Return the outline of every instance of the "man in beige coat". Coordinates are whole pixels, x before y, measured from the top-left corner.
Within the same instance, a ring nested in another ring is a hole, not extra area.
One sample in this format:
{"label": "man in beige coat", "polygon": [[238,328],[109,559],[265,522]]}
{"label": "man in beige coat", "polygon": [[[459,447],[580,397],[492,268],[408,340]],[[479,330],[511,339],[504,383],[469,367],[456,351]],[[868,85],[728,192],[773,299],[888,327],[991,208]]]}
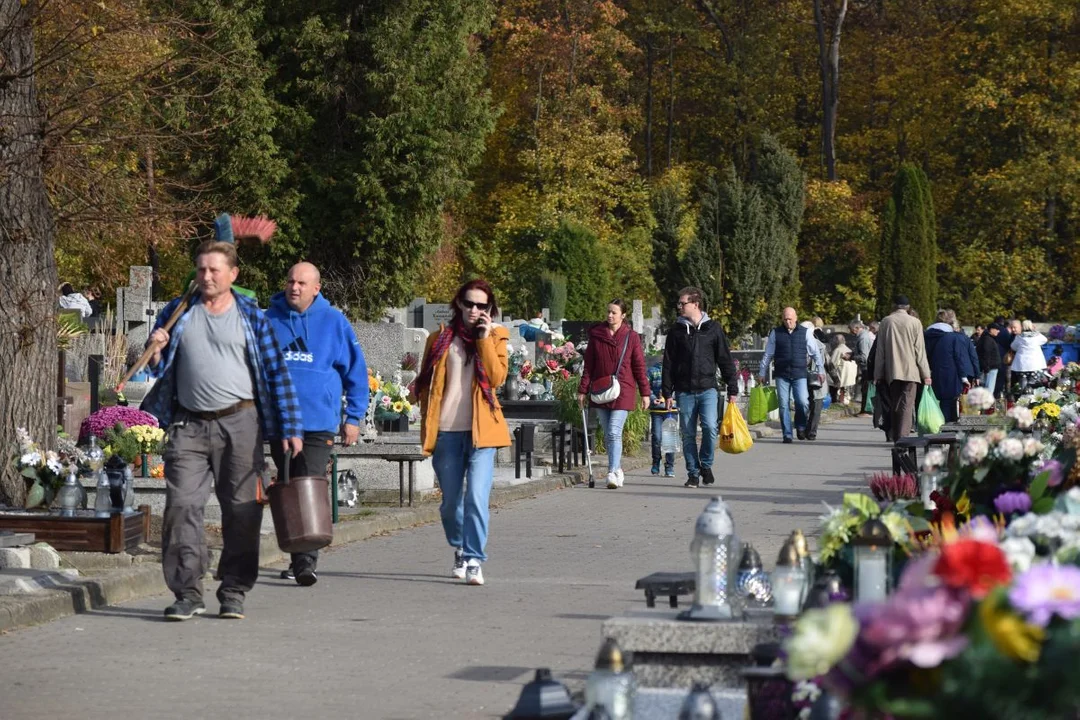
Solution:
{"label": "man in beige coat", "polygon": [[899,294],[895,300],[894,311],[881,321],[878,333],[876,355],[874,366],[875,381],[882,391],[883,413],[888,441],[892,442],[908,436],[912,428],[917,387],[920,381],[925,385],[931,385],[931,375],[925,349],[923,329],[919,320],[908,313],[910,305],[908,298]]}

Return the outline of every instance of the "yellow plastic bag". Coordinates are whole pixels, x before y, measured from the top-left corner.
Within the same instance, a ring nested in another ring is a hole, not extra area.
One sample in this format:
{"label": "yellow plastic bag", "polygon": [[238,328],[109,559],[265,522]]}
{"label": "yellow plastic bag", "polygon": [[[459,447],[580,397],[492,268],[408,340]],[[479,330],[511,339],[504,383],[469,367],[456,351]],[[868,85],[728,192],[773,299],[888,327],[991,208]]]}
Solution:
{"label": "yellow plastic bag", "polygon": [[747,425],[736,404],[729,402],[726,407],[720,429],[718,445],[719,449],[725,453],[734,454],[745,452],[752,447],[753,441]]}

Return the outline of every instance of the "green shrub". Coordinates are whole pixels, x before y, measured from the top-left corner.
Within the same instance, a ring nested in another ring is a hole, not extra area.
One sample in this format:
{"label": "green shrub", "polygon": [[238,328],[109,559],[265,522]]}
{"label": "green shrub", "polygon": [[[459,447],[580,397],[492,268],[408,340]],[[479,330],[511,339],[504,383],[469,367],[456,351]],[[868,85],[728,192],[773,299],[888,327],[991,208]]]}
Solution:
{"label": "green shrub", "polygon": [[541,308],[545,307],[549,309],[549,321],[559,320],[565,317],[567,305],[567,283],[565,275],[557,273],[545,272],[541,274],[537,300]]}

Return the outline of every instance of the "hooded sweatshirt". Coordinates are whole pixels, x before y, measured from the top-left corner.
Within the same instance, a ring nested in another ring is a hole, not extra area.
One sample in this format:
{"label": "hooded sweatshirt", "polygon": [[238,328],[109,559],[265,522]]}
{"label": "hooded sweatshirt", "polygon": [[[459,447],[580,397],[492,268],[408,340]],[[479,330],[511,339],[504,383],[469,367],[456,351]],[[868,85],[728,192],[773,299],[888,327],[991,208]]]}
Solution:
{"label": "hooded sweatshirt", "polygon": [[345,423],[359,425],[367,410],[369,393],[366,363],[355,333],[344,315],[319,294],[304,313],[290,307],[282,291],[272,297],[267,315],[280,345],[300,401],[304,432],[337,432],[342,424],[342,394],[346,397]]}

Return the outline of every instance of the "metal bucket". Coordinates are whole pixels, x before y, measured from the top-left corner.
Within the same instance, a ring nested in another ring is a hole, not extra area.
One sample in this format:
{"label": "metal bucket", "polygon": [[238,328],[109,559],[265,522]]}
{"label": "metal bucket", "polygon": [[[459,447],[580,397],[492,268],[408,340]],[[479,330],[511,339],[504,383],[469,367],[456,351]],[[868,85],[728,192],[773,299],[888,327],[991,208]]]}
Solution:
{"label": "metal bucket", "polygon": [[268,492],[277,541],[281,550],[290,553],[310,552],[327,546],[332,542],[333,532],[328,478],[318,476],[305,476],[289,479],[289,472],[291,453],[284,458],[284,478],[270,486]]}

